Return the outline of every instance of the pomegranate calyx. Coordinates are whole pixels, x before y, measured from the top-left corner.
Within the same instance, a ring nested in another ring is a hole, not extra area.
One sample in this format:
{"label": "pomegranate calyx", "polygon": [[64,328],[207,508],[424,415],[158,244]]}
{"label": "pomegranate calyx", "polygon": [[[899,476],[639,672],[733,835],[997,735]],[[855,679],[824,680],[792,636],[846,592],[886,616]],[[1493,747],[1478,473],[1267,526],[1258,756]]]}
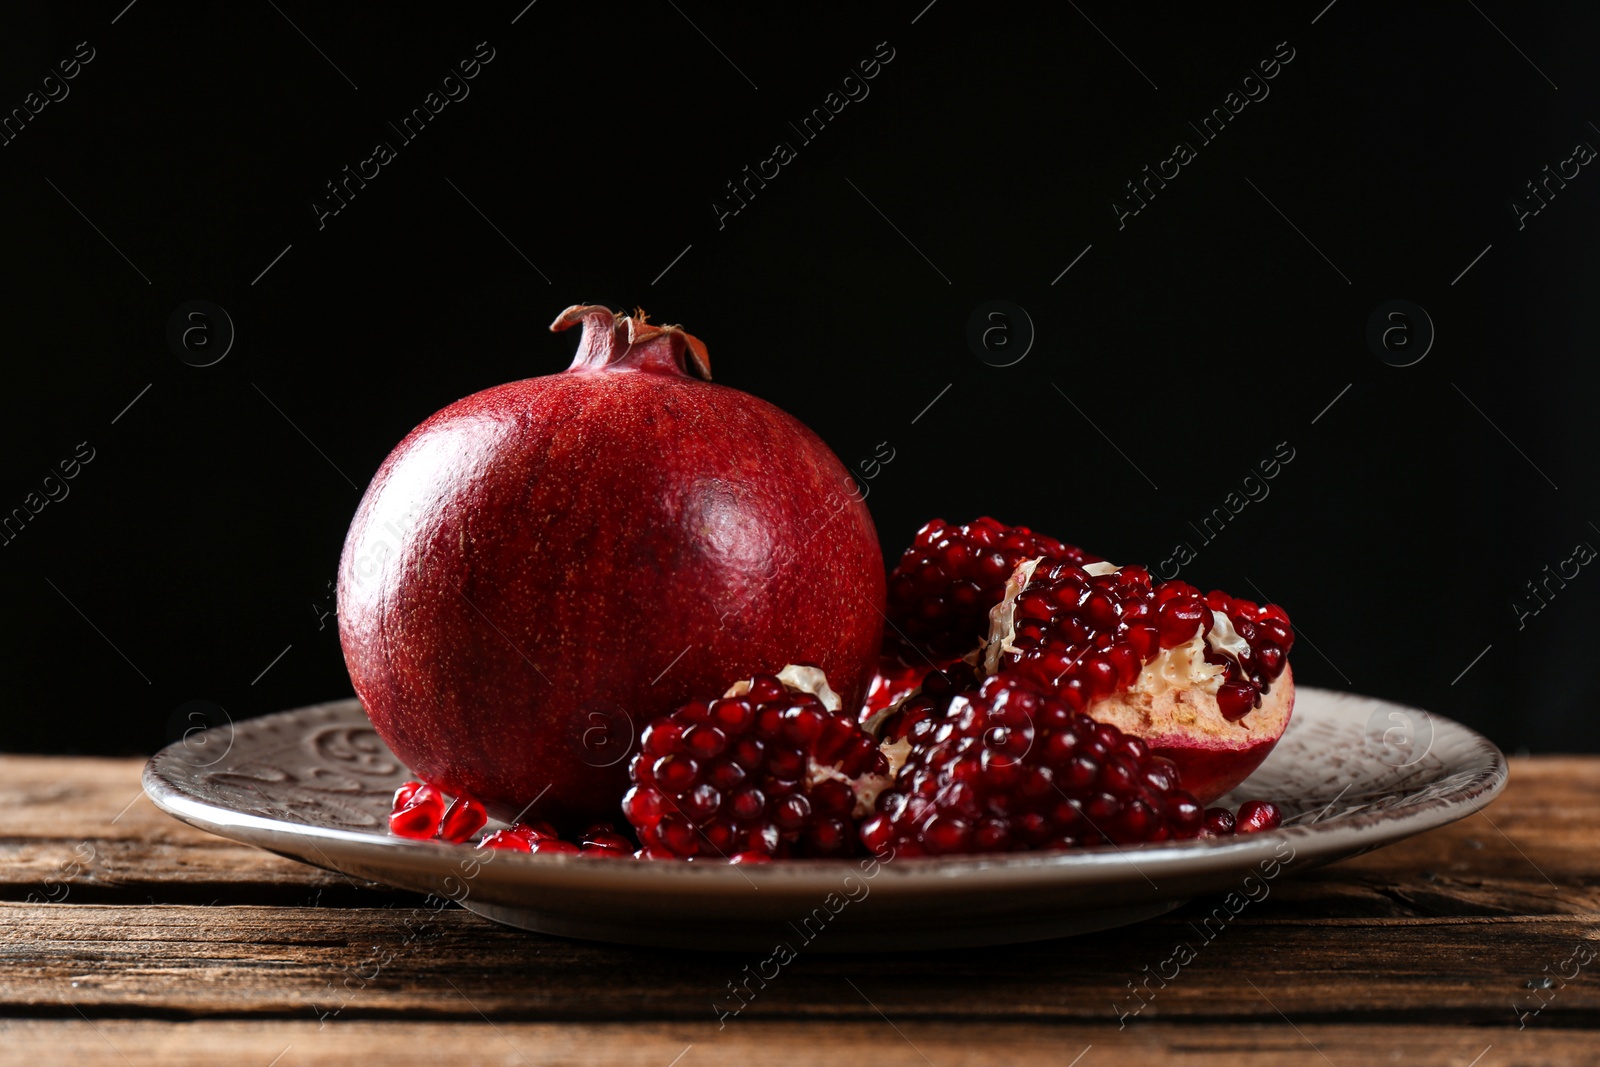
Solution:
{"label": "pomegranate calyx", "polygon": [[712,378],[708,353],[705,344],[676,325],[650,324],[642,308],[634,315],[620,315],[601,305],[573,305],[564,310],[550,325],[551,332],[561,332],[581,323],[583,330],[581,341],[569,371],[582,371],[616,367],[693,376],[708,381]]}

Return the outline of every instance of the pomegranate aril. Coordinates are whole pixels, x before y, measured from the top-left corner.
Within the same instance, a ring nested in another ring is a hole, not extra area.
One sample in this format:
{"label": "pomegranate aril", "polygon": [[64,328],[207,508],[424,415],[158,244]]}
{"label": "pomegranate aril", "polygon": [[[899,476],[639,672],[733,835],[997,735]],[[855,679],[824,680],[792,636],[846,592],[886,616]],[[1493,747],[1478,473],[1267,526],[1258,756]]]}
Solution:
{"label": "pomegranate aril", "polygon": [[727,745],[727,735],[715,726],[708,724],[700,724],[689,729],[684,735],[683,741],[693,756],[701,760],[713,759],[724,751]]}
{"label": "pomegranate aril", "polygon": [[499,830],[486,835],[480,842],[478,847],[488,849],[501,849],[525,852],[531,851],[531,840],[527,837],[520,835],[509,830]]}
{"label": "pomegranate aril", "polygon": [[635,851],[635,844],[618,832],[612,823],[600,823],[589,827],[579,838],[580,847],[584,853],[602,853],[620,855],[628,855]]}
{"label": "pomegranate aril", "polygon": [[576,845],[558,838],[536,838],[531,842],[529,851],[534,854],[570,854],[575,855],[580,853],[580,848]]}
{"label": "pomegranate aril", "polygon": [[465,841],[482,829],[488,820],[487,812],[482,805],[466,797],[458,797],[447,808],[439,823],[439,836],[444,840],[457,843]]}
{"label": "pomegranate aril", "polygon": [[1220,686],[1216,695],[1219,711],[1225,719],[1231,722],[1240,720],[1259,704],[1259,690],[1252,682],[1229,680]]}
{"label": "pomegranate aril", "polygon": [[423,784],[411,789],[413,782],[397,789],[395,805],[389,818],[389,830],[397,836],[413,839],[430,840],[438,833],[445,810],[445,796],[432,786]]}
{"label": "pomegranate aril", "polygon": [[1160,634],[1160,643],[1163,648],[1170,648],[1192,639],[1205,623],[1209,610],[1197,600],[1182,597],[1167,600],[1161,603],[1155,612],[1155,624]]}
{"label": "pomegranate aril", "polygon": [[651,768],[651,775],[655,783],[668,792],[677,793],[684,791],[696,781],[700,770],[698,762],[685,756],[667,755],[656,761]]}
{"label": "pomegranate aril", "polygon": [[641,752],[651,756],[664,756],[676,751],[683,737],[684,729],[680,723],[672,720],[657,720],[646,727],[641,736]]}
{"label": "pomegranate aril", "polygon": [[771,675],[759,675],[752,680],[747,697],[753,704],[765,704],[784,700],[788,696],[788,691],[776,677]]}
{"label": "pomegranate aril", "polygon": [[1214,807],[1205,809],[1203,825],[1203,829],[1207,834],[1221,836],[1232,834],[1235,830],[1236,822],[1234,814],[1226,808]]}
{"label": "pomegranate aril", "polygon": [[694,826],[681,816],[670,815],[662,818],[654,827],[638,827],[642,837],[669,850],[679,856],[694,856],[699,850],[699,837]]}
{"label": "pomegranate aril", "polygon": [[831,856],[848,854],[855,839],[854,827],[852,823],[839,817],[815,819],[805,830],[805,837],[810,854],[818,856]]}
{"label": "pomegranate aril", "polygon": [[1167,823],[1174,838],[1183,839],[1197,836],[1203,828],[1205,819],[1204,810],[1194,798],[1186,794],[1169,796],[1166,809]]}
{"label": "pomegranate aril", "polygon": [[1246,801],[1239,809],[1236,819],[1236,833],[1250,833],[1276,829],[1281,825],[1282,818],[1281,811],[1275,803],[1261,801]]}
{"label": "pomegranate aril", "polygon": [[641,860],[677,860],[683,858],[665,848],[658,846],[645,846],[634,853],[634,858]]}
{"label": "pomegranate aril", "polygon": [[783,798],[775,808],[773,818],[781,830],[794,831],[804,826],[811,813],[809,801],[803,796],[795,794]]}

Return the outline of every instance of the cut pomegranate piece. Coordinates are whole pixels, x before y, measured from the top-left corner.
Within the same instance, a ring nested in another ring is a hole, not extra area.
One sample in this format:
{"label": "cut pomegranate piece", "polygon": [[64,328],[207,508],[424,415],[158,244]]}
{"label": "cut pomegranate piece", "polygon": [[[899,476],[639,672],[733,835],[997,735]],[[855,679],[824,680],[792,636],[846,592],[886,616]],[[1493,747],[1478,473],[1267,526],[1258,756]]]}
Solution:
{"label": "cut pomegranate piece", "polygon": [[400,837],[425,840],[437,836],[445,809],[445,799],[443,794],[433,786],[418,782],[408,782],[397,789],[389,819],[390,831]]}
{"label": "cut pomegranate piece", "polygon": [[1002,599],[1008,579],[1020,562],[1040,556],[1083,564],[1098,561],[1098,557],[1021,526],[1010,527],[985,516],[967,525],[955,526],[937,518],[920,529],[889,578],[887,613],[892,624],[885,635],[885,648],[911,666],[941,666],[978,648],[987,632],[989,611]]}
{"label": "cut pomegranate piece", "polygon": [[891,760],[842,707],[819,668],[792,666],[734,685],[721,700],[690,703],[652,722],[641,735],[641,749],[629,766],[634,786],[623,799],[623,810],[640,837],[643,857],[735,856],[750,853],[772,856],[826,856],[851,854],[857,847],[854,820],[870,811],[878,792],[893,779]]}
{"label": "cut pomegranate piece", "polygon": [[1118,845],[1197,837],[1204,815],[1196,799],[1181,788],[1179,770],[1168,760],[1151,754],[1143,741],[1090,718],[1019,674],[1004,673],[987,678],[978,690],[939,698],[916,696],[885,722],[886,740],[910,742],[910,753],[893,787],[879,795],[876,813],[861,823],[861,841],[874,854],[926,855],[1066,848],[1113,843]]}
{"label": "cut pomegranate piece", "polygon": [[1035,557],[1018,564],[992,614],[983,665],[989,674],[1004,670],[1025,676],[1078,710],[1147,741],[1153,752],[1177,762],[1187,788],[1204,803],[1215,799],[1241,782],[1261,763],[1282,734],[1293,708],[1293,681],[1286,660],[1294,638],[1287,614],[1275,605],[1262,606],[1215,591],[1206,595],[1181,580],[1155,583],[1142,567]]}

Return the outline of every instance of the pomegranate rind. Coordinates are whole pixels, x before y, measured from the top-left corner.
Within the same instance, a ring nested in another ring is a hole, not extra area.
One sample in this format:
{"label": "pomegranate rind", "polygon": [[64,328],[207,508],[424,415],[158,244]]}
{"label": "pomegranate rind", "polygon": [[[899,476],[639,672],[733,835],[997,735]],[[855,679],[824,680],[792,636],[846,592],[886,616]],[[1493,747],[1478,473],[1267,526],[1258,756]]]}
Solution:
{"label": "pomegranate rind", "polygon": [[1292,714],[1295,692],[1291,668],[1287,667],[1262,698],[1262,705],[1238,721],[1230,722],[1222,715],[1215,695],[1202,688],[1171,687],[1160,693],[1129,690],[1093,703],[1085,709],[1088,716],[1143,739],[1155,754],[1164,756],[1178,765],[1181,784],[1202,803],[1207,805],[1239,785],[1265,760],[1282,736]]}

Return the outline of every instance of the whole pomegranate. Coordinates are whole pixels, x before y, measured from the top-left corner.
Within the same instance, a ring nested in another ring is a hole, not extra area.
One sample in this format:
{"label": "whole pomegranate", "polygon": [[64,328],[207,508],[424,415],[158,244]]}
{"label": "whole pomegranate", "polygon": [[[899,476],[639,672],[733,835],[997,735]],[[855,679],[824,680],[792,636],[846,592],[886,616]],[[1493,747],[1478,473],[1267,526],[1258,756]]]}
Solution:
{"label": "whole pomegranate", "polygon": [[576,358],[566,372],[496,386],[447,406],[414,429],[384,461],[361,501],[342,551],[338,588],[339,637],[354,686],[380,736],[420,777],[447,793],[475,798],[500,818],[544,818],[566,828],[617,816],[638,734],[649,721],[693,699],[716,696],[728,682],[793,662],[819,665],[847,701],[862,700],[880,645],[886,580],[874,525],[843,465],[817,436],[793,417],[754,396],[711,383],[706,346],[676,326],[659,326],[597,306],[573,306],[550,329],[584,328]]}

